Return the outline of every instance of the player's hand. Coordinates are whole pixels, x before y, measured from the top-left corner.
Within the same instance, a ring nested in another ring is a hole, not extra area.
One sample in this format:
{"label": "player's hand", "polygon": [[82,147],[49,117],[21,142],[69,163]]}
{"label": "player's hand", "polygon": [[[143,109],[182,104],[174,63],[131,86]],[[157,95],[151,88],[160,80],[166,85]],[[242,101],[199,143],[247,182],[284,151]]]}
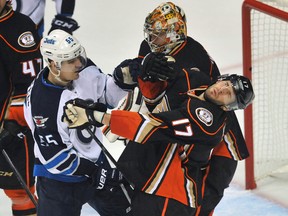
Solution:
{"label": "player's hand", "polygon": [[166,56],[165,54],[161,53],[152,52],[148,54],[147,54],[143,60],[142,63],[141,77],[145,82],[145,80],[152,81],[160,81],[173,80],[176,76],[176,70],[175,72],[174,67],[175,60],[174,58],[170,56]]}
{"label": "player's hand", "polygon": [[20,140],[24,138],[24,135],[30,130],[26,127],[24,127],[20,125],[14,120],[6,120],[5,119],[4,124],[2,131],[0,133],[0,149],[5,149],[6,145],[7,146],[16,140]]}
{"label": "player's hand", "polygon": [[138,59],[136,58],[134,59],[127,59],[120,63],[115,69],[113,73],[113,76],[116,84],[121,88],[125,90],[133,90],[137,85],[137,80],[138,76],[140,73],[140,64]]}
{"label": "player's hand", "polygon": [[97,170],[93,173],[92,179],[92,183],[96,188],[97,189],[102,190],[100,189],[104,189],[104,187],[110,187],[108,188],[120,186],[119,185],[124,181],[123,175],[118,169],[114,168],[108,168],[100,166],[99,166]]}
{"label": "player's hand", "polygon": [[107,105],[100,103],[91,103],[91,101],[84,100],[77,98],[66,102],[64,107],[63,108],[63,112],[62,121],[66,122],[69,126],[69,128],[85,128],[90,125],[95,125],[93,126],[99,127],[103,126],[102,121],[104,115],[107,109]]}
{"label": "player's hand", "polygon": [[[136,112],[140,111],[141,108],[145,106],[143,99],[142,94],[139,89],[137,87],[133,89],[135,90],[130,91],[122,102],[117,108],[119,110],[124,110]],[[103,133],[109,141],[111,143],[115,142],[117,139],[122,140],[127,140],[124,138],[120,138],[120,136],[115,134],[111,132],[111,130],[110,126],[105,126],[102,131]]]}
{"label": "player's hand", "polygon": [[91,177],[92,177],[92,185],[96,187],[96,189],[102,190],[104,187],[109,188],[117,186],[121,185],[119,184],[123,182],[124,182],[124,177],[122,173],[117,169],[116,168],[112,168],[106,158],[107,157],[103,157],[101,161],[101,159],[96,162],[97,169],[94,172]]}
{"label": "player's hand", "polygon": [[51,27],[49,31],[48,30],[48,34],[52,31],[56,29],[60,29],[63,30],[72,35],[74,31],[78,29],[79,27],[79,26],[76,20],[73,19],[73,18],[58,14],[59,15],[55,15],[55,17],[52,21],[51,23]]}

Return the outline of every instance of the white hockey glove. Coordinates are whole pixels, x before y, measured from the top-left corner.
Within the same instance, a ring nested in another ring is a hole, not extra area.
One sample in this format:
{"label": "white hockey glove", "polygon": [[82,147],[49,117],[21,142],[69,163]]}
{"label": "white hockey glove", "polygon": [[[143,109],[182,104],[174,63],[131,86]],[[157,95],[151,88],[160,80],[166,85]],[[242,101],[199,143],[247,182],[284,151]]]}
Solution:
{"label": "white hockey glove", "polygon": [[82,100],[82,99],[77,98],[66,102],[64,107],[63,108],[63,112],[62,121],[67,123],[69,128],[85,128],[90,125],[95,125],[93,126],[99,127],[103,126],[102,121],[103,117],[107,110],[107,106],[105,104],[99,103],[91,103],[91,101]]}
{"label": "white hockey glove", "polygon": [[[117,109],[120,110],[124,110],[138,112],[141,108],[141,113],[146,112],[148,112],[147,107],[146,109],[143,99],[141,92],[140,92],[138,87],[135,87],[133,91],[128,92],[127,96],[126,97]],[[110,127],[111,126],[105,126],[102,131],[103,133],[106,137],[111,143],[116,141],[117,140],[124,140],[124,138],[119,138],[121,137],[117,135],[112,133]]]}

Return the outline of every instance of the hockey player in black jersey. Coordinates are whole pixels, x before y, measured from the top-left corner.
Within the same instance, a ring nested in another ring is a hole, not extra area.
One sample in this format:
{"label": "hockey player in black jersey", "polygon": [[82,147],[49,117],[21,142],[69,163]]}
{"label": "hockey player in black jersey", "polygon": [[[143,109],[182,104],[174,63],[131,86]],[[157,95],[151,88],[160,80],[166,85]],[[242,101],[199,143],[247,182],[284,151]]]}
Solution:
{"label": "hockey player in black jersey", "polygon": [[[42,39],[40,49],[47,66],[41,71],[28,90],[24,111],[26,120],[33,133],[35,144],[35,159],[34,174],[37,178],[38,207],[37,212],[38,216],[63,216],[80,215],[82,205],[88,202],[101,216],[117,215],[121,216],[130,214],[130,205],[120,187],[120,183],[125,185],[126,181],[122,178],[122,174],[116,169],[111,167],[100,147],[85,130],[77,129],[70,130],[61,120],[65,102],[76,97],[80,97],[87,101],[99,101],[106,105],[102,109],[106,111],[106,106],[112,108],[128,93],[119,87],[120,83],[115,81],[113,77],[105,74],[87,57],[84,49],[75,37],[62,30],[54,30]],[[100,123],[91,129],[101,141]]]}
{"label": "hockey player in black jersey", "polygon": [[[213,82],[220,74],[219,70],[215,62],[209,55],[205,49],[198,41],[187,35],[186,16],[182,8],[171,2],[166,2],[161,4],[157,7],[146,17],[144,25],[145,40],[141,44],[139,52],[139,58],[143,58],[148,52],[157,52],[172,56],[180,69],[186,68],[188,72],[190,68],[197,68],[208,75]],[[234,112],[229,112],[229,117],[231,120],[230,130],[226,132],[225,137],[213,151],[209,164],[206,171],[204,194],[203,202],[200,210],[200,206],[198,212],[199,216],[203,216],[212,215],[214,209],[223,197],[224,191],[229,185],[232,179],[236,169],[238,160],[243,160],[249,156],[248,150],[236,116]],[[159,82],[159,86],[163,87],[162,93],[169,90],[170,94],[178,95],[185,91],[189,90],[189,85],[178,85],[179,88],[175,87],[174,82],[184,83],[195,82],[200,84],[202,81],[197,79],[192,81],[189,77],[183,76],[183,73],[179,73],[182,77],[178,75],[171,81],[167,80],[167,85],[163,86],[164,82]],[[146,99],[146,103],[151,112],[159,101],[159,95],[149,91],[149,82],[143,82],[139,84],[146,89],[142,93]],[[169,100],[171,109],[177,108],[177,100],[173,103],[174,98]],[[193,158],[197,151],[194,150],[195,154],[191,152]]]}
{"label": "hockey player in black jersey", "polygon": [[[110,115],[96,108],[102,104],[96,103],[93,108],[83,100],[79,99],[75,99],[68,102],[65,105],[64,121],[68,123],[71,128],[76,128],[91,124],[102,123],[106,125],[110,125],[112,132],[135,142],[129,145],[151,148],[151,151],[135,152],[135,156],[131,155],[121,167],[125,173],[135,184],[137,196],[132,199],[132,211],[134,215],[140,216],[149,215],[153,216],[164,215],[174,216],[178,215],[185,216],[195,215],[196,211],[198,191],[197,180],[201,178],[201,172],[196,173],[199,169],[192,170],[190,162],[186,157],[186,151],[189,146],[202,148],[197,150],[199,159],[205,160],[209,160],[209,153],[223,138],[228,116],[226,111],[240,109],[244,109],[253,101],[254,97],[253,89],[249,79],[234,74],[219,76],[218,81],[205,88],[192,89],[181,96],[187,98],[178,108],[171,111],[156,113],[144,114],[120,110],[113,110]],[[163,109],[167,104],[167,98],[164,98],[158,106]],[[137,193],[140,190],[146,193]],[[152,150],[156,147],[158,152]],[[179,152],[181,145],[183,150]],[[140,146],[138,143],[145,144]]]}
{"label": "hockey player in black jersey", "polygon": [[[36,207],[28,195],[36,200],[33,172],[34,155],[33,151],[34,141],[31,133],[24,118],[23,109],[24,100],[26,95],[27,89],[30,84],[42,67],[42,57],[39,49],[40,39],[36,30],[36,26],[30,18],[13,10],[9,1],[4,0],[0,0],[0,129],[0,173],[0,188],[4,189],[5,194],[11,199],[13,215],[36,215]],[[19,181],[13,167],[14,166],[17,170],[27,186],[26,191],[22,188],[23,182]],[[7,163],[7,158],[4,157],[4,151],[6,152],[12,164]],[[4,208],[3,204],[1,202],[1,208]],[[25,193],[30,191],[30,194]],[[2,147],[4,150],[2,153]]]}

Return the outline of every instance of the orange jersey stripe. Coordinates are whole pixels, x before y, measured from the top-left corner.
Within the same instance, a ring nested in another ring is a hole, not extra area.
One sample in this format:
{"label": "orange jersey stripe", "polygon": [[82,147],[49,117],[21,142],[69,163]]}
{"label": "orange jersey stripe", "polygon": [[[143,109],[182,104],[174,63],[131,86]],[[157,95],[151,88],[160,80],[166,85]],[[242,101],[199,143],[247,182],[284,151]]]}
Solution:
{"label": "orange jersey stripe", "polygon": [[128,139],[133,140],[139,126],[142,121],[142,119],[140,115],[136,112],[132,112],[120,110],[114,110],[110,113],[112,113],[111,117],[110,126],[112,132],[121,136],[128,138]]}

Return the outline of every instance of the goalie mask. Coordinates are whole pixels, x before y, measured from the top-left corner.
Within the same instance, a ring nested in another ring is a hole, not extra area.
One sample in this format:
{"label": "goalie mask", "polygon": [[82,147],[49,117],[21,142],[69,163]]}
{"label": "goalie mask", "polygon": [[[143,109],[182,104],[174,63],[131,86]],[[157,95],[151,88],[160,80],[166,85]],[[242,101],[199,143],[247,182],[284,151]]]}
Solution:
{"label": "goalie mask", "polygon": [[[255,97],[252,85],[250,80],[246,77],[234,74],[228,75],[230,74],[225,74],[227,75],[222,75],[218,77],[217,81],[225,81],[227,80],[231,82],[233,89],[235,93],[236,99],[235,101],[225,106],[228,111],[240,109],[244,109],[249,105],[250,105]],[[214,83],[210,85],[210,86],[214,84],[215,82]],[[204,98],[207,100],[207,97]]]}
{"label": "goalie mask", "polygon": [[184,11],[178,6],[177,6],[171,2],[167,2],[161,4],[148,15],[145,20],[144,29],[144,35],[145,39],[148,43],[152,52],[161,52],[167,54],[177,46],[183,43],[187,39],[187,34],[186,19]]}
{"label": "goalie mask", "polygon": [[48,65],[49,66],[51,60],[55,62],[56,67],[60,72],[61,68],[61,63],[64,61],[71,61],[78,58],[81,63],[81,67],[77,70],[80,70],[84,68],[87,62],[86,54],[85,50],[81,45],[77,39],[73,36],[62,30],[57,29],[52,31],[49,35],[45,36],[41,41],[40,48],[41,53],[45,61]]}

